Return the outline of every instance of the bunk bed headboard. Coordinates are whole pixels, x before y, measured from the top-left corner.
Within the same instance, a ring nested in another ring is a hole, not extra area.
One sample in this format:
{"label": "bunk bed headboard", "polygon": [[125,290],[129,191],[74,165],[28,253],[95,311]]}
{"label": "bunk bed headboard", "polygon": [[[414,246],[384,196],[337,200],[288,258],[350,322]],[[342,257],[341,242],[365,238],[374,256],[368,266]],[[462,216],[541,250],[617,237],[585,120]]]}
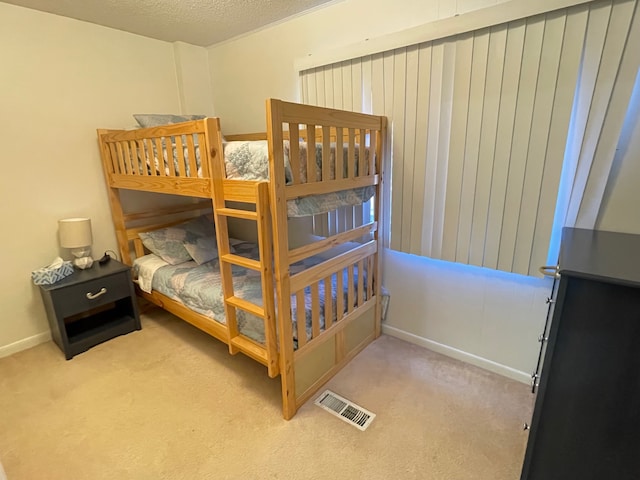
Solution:
{"label": "bunk bed headboard", "polygon": [[125,214],[120,195],[120,189],[153,192],[208,199],[208,210],[212,209],[214,185],[223,179],[214,177],[224,175],[224,168],[221,161],[214,159],[215,153],[223,151],[219,118],[206,119],[148,128],[129,130],[97,129],[98,140],[114,226],[121,256],[124,263],[132,264],[132,252],[131,243],[138,233],[129,231],[131,221],[136,228],[141,220],[164,215],[180,215],[180,210],[163,209],[152,212],[140,212]]}

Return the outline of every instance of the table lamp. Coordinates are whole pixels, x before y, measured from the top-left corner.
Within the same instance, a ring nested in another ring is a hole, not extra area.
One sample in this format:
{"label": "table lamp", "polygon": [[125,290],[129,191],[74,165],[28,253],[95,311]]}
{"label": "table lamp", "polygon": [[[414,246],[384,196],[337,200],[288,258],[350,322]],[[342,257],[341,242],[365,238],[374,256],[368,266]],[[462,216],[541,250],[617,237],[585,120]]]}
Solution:
{"label": "table lamp", "polygon": [[91,256],[92,233],[91,226],[91,220],[88,218],[67,218],[58,221],[59,229],[60,245],[64,248],[69,248],[74,257],[74,264],[77,268],[84,269],[89,268],[93,265],[93,260]]}

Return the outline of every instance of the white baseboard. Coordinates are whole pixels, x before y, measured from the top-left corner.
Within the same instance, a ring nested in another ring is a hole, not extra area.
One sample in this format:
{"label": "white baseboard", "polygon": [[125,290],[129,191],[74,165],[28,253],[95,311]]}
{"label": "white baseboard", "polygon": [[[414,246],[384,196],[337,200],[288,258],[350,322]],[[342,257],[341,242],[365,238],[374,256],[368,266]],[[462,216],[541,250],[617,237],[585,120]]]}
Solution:
{"label": "white baseboard", "polygon": [[50,332],[44,332],[31,337],[29,337],[24,339],[5,346],[0,346],[0,358],[5,357],[48,341],[52,338]]}
{"label": "white baseboard", "polygon": [[475,355],[457,349],[404,331],[388,325],[382,324],[382,332],[386,334],[433,351],[465,362],[503,376],[526,384],[530,384],[532,375]]}

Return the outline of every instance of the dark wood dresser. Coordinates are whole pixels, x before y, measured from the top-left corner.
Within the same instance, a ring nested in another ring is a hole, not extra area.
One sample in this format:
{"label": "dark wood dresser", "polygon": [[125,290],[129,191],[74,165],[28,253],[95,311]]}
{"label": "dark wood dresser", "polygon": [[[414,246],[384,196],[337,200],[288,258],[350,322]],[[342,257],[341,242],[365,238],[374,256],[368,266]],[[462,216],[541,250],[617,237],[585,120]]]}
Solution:
{"label": "dark wood dresser", "polygon": [[553,309],[549,331],[543,334],[544,359],[539,377],[533,380],[539,384],[522,473],[521,480],[640,480],[640,235],[566,228],[563,232],[559,265],[560,278]]}

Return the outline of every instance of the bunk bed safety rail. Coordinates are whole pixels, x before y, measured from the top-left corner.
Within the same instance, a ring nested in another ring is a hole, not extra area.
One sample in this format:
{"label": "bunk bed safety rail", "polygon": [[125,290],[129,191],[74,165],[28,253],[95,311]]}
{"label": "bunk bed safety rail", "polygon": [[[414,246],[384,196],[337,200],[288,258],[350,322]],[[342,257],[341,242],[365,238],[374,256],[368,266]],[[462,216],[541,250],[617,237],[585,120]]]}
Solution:
{"label": "bunk bed safety rail", "polygon": [[157,191],[188,196],[211,197],[211,186],[210,182],[211,170],[207,148],[206,131],[208,127],[215,129],[215,120],[212,125],[206,123],[217,119],[207,119],[133,130],[99,130],[99,137],[105,171],[110,187],[140,190]]}

